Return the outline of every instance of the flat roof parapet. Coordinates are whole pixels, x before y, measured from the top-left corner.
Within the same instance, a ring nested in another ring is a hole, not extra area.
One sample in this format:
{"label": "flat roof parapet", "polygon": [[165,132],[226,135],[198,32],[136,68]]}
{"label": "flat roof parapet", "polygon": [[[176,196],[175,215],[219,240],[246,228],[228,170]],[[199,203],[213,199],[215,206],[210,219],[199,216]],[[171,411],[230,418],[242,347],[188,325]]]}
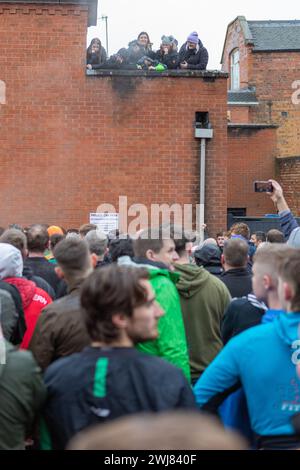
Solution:
{"label": "flat roof parapet", "polygon": [[166,70],[162,72],[144,70],[118,69],[97,69],[95,70],[87,70],[86,73],[90,76],[111,77],[115,76],[120,77],[145,77],[149,78],[156,77],[174,77],[197,78],[202,78],[208,81],[213,81],[218,78],[227,79],[229,74],[218,70],[180,70],[182,69],[174,70]]}

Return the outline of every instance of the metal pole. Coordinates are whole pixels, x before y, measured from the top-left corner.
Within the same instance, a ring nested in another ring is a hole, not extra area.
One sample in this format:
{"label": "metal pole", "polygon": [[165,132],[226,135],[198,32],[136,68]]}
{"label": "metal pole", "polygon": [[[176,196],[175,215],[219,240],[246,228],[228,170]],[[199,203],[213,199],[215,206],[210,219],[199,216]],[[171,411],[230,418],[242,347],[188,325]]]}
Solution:
{"label": "metal pole", "polygon": [[106,48],[107,56],[109,56],[108,45],[108,16],[104,16],[101,18],[105,19],[106,36]]}
{"label": "metal pole", "polygon": [[107,52],[107,56],[109,55],[108,48],[108,18],[106,15],[106,44]]}
{"label": "metal pole", "polygon": [[204,231],[203,224],[204,226],[205,204],[205,157],[206,143],[206,139],[202,137],[201,141],[200,156],[200,205],[199,224],[200,240],[201,244],[204,240]]}

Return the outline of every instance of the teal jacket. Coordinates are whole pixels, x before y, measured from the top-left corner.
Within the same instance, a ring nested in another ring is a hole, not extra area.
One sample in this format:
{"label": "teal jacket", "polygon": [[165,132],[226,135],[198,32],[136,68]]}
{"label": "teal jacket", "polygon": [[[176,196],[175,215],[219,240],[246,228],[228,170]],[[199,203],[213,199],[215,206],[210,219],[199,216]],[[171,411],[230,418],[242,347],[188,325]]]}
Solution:
{"label": "teal jacket", "polygon": [[148,341],[137,345],[137,349],[143,352],[160,357],[181,369],[188,380],[190,381],[190,371],[186,337],[180,303],[179,295],[176,286],[179,278],[179,274],[170,272],[166,269],[161,269],[149,264],[135,264],[127,256],[126,259],[121,258],[119,264],[129,264],[136,267],[143,267],[148,269],[150,274],[150,281],[156,296],[156,299],[166,314],[160,318],[158,326],[159,336],[156,340]]}

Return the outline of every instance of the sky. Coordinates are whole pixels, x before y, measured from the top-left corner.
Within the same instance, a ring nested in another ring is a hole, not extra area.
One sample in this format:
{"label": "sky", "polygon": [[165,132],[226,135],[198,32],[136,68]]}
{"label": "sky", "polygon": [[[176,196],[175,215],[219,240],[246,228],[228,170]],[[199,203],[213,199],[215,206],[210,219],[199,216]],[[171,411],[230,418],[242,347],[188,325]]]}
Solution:
{"label": "sky", "polygon": [[99,0],[98,7],[98,22],[97,27],[89,27],[87,38],[88,45],[92,37],[100,37],[102,44],[106,49],[106,35],[105,20],[100,19],[102,15],[107,16],[108,32],[108,51],[110,56],[122,47],[127,47],[129,41],[136,39],[138,34],[142,31],[147,31],[153,44],[153,49],[158,50],[160,43],[161,35],[173,35],[178,41],[180,46],[184,43],[190,32],[197,31],[199,36],[209,53],[208,69],[220,69],[220,63],[227,25],[238,16],[245,16],[247,20],[279,20],[300,19],[300,12],[298,0],[286,0],[282,2],[255,0],[217,0],[208,0],[204,1],[196,0],[155,0],[145,3],[140,0]]}

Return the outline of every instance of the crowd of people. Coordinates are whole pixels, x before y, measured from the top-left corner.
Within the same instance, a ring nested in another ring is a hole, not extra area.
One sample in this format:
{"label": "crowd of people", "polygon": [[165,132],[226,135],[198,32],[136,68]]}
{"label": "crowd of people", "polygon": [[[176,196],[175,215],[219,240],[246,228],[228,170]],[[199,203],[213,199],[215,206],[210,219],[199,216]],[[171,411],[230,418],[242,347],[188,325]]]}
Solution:
{"label": "crowd of people", "polygon": [[159,50],[153,51],[151,42],[147,32],[141,32],[136,39],[131,41],[126,48],[122,48],[115,54],[108,58],[105,50],[99,38],[93,38],[87,50],[87,69],[128,69],[151,70],[161,72],[167,69],[176,69],[205,70],[208,62],[208,53],[202,42],[199,38],[198,33],[194,31],[188,35],[186,42],[178,49],[178,41],[171,35],[162,35],[161,42]]}
{"label": "crowd of people", "polygon": [[287,204],[280,184],[272,179],[273,192],[269,194],[277,208],[282,231],[272,229],[266,234],[259,232],[252,234],[245,223],[234,224],[229,231],[222,231],[199,245],[194,234],[185,232],[175,225],[144,229],[133,236],[112,232],[107,235],[91,224],[72,229],[36,224],[26,227],[14,224],[0,233],[0,449],[287,449],[300,448],[300,229]]}

